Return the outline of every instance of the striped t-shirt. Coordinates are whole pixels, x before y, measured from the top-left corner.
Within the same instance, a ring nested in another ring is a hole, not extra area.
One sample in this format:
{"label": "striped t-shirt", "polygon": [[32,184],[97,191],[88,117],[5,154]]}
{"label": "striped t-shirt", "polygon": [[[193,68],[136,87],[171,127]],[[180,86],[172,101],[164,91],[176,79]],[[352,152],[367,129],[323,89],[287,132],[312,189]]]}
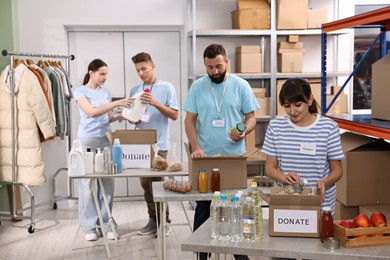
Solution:
{"label": "striped t-shirt", "polygon": [[[340,139],[340,132],[338,126],[335,122],[328,118],[317,115],[315,122],[309,126],[305,127],[298,126],[293,123],[288,116],[280,117],[271,120],[267,130],[263,147],[263,153],[268,156],[278,159],[278,166],[280,171],[286,174],[290,172],[296,172],[300,177],[308,180],[308,186],[317,186],[317,182],[328,176],[330,171],[329,164],[329,160],[341,160],[345,158],[342,149]],[[326,188],[325,199],[321,206],[326,206],[331,207],[333,214],[335,210],[336,192],[336,185],[334,184]],[[305,151],[305,147],[309,147],[309,152]]]}

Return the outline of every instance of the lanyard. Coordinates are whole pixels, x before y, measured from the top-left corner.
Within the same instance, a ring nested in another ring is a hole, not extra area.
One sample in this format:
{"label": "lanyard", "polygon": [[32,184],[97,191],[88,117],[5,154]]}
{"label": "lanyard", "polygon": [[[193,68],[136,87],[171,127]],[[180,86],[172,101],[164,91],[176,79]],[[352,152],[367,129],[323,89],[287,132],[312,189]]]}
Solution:
{"label": "lanyard", "polygon": [[[155,83],[157,79],[158,78],[155,78],[151,85],[150,90],[150,94],[152,92],[153,86]],[[145,83],[143,83],[143,91],[145,91]]]}
{"label": "lanyard", "polygon": [[226,90],[228,84],[229,76],[228,74],[226,81],[225,80],[224,85],[221,99],[220,101],[218,106],[218,104],[214,89],[214,85],[212,81],[212,92],[214,97],[215,103],[218,113],[218,117],[220,118],[221,113],[221,109],[223,101],[224,95],[226,91]]}

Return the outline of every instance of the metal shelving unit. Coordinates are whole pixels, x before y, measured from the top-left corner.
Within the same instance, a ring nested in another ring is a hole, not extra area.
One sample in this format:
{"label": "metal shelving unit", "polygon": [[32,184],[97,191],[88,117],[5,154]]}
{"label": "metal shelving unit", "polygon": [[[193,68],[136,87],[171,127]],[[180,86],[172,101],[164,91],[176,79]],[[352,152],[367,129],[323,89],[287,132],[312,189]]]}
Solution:
{"label": "metal shelving unit", "polygon": [[[277,0],[270,0],[270,19],[271,29],[250,30],[230,29],[197,29],[197,14],[196,9],[198,0],[187,0],[187,26],[188,30],[187,34],[189,45],[189,62],[188,79],[190,84],[195,80],[205,75],[196,73],[197,42],[197,38],[218,37],[234,37],[238,38],[243,37],[250,38],[255,37],[259,38],[259,42],[262,47],[262,53],[264,53],[264,39],[269,39],[269,46],[267,46],[266,52],[269,52],[269,71],[256,74],[248,74],[234,73],[247,80],[264,80],[269,81],[271,102],[270,107],[270,119],[274,118],[276,114],[276,101],[277,103],[276,90],[277,80],[294,77],[315,78],[319,78],[323,75],[321,71],[315,72],[291,73],[278,73],[277,64],[277,42],[279,36],[295,35],[306,36],[319,36],[319,42],[322,33],[322,29],[288,30],[276,30],[276,6]],[[335,71],[327,74],[327,78],[336,78],[340,76],[347,76],[350,71],[339,72]],[[335,36],[342,34],[351,33],[352,29],[346,29],[335,32],[328,33]],[[334,14],[338,15],[338,4],[339,0],[332,0],[334,4]],[[264,66],[264,54],[262,63]]]}
{"label": "metal shelving unit", "polygon": [[[380,9],[332,22],[323,24],[322,33],[322,94],[321,100],[322,114],[325,115],[344,88],[355,73],[361,63],[360,61],[354,70],[343,85],[340,91],[336,95],[332,102],[327,107],[325,98],[326,92],[326,82],[327,78],[326,65],[327,35],[332,32],[343,29],[365,26],[376,26],[381,28],[381,31],[376,39],[367,51],[366,55],[378,41],[380,45],[380,57],[386,56],[386,31],[390,29],[390,7]],[[339,124],[340,128],[363,134],[385,139],[390,139],[390,121],[379,120],[372,118],[370,114],[364,114],[357,115],[348,114],[344,115],[336,115],[328,116]],[[365,54],[361,60],[362,62],[366,56]]]}

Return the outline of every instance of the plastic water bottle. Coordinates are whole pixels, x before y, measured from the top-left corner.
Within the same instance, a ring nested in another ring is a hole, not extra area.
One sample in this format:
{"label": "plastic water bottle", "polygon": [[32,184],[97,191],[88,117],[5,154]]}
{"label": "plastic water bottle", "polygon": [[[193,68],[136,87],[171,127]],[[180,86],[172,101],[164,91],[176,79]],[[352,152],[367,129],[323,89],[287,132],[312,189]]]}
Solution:
{"label": "plastic water bottle", "polygon": [[252,198],[252,197],[247,196],[245,202],[243,206],[243,240],[248,241],[254,241],[255,239],[255,234],[256,230],[255,223],[255,213],[254,204]]}
{"label": "plastic water bottle", "polygon": [[[147,107],[147,104],[142,102],[141,100],[141,96],[144,92],[141,92],[131,97],[133,101],[130,107],[124,107],[122,111],[122,116],[128,120],[132,123],[135,123],[140,120],[142,115],[144,114]],[[150,90],[146,91],[145,92],[150,92],[148,91]]]}
{"label": "plastic water bottle", "polygon": [[230,238],[231,242],[239,243],[242,239],[242,206],[240,200],[239,202],[239,197],[235,196],[232,199],[231,207],[230,212]]}
{"label": "plastic water bottle", "polygon": [[300,181],[286,186],[285,185],[284,189],[279,192],[280,195],[288,194],[299,193],[302,191],[307,184],[309,182],[305,179],[300,179]]}
{"label": "plastic water bottle", "polygon": [[215,191],[211,202],[210,209],[210,221],[211,219],[210,234],[211,238],[217,238],[217,222],[218,218],[217,213],[217,208],[220,198],[220,193],[219,191]]}
{"label": "plastic water bottle", "polygon": [[218,204],[217,209],[217,214],[218,218],[217,227],[218,240],[225,241],[230,240],[230,205],[229,200],[228,200],[226,195],[221,195],[221,198]]}
{"label": "plastic water bottle", "polygon": [[97,148],[97,152],[95,156],[95,173],[103,173],[104,171],[104,161],[103,154],[101,152],[100,148]]}
{"label": "plastic water bottle", "polygon": [[84,153],[85,165],[85,173],[88,174],[92,174],[94,170],[94,165],[93,163],[94,159],[94,155],[91,149],[92,148],[87,148],[85,155]]}
{"label": "plastic water bottle", "polygon": [[262,199],[260,191],[258,187],[257,186],[257,182],[253,181],[252,183],[251,181],[251,185],[248,190],[248,196],[252,197],[252,200],[254,204],[255,216],[255,227],[256,225],[255,239],[258,240],[262,238],[263,236],[263,224],[262,203]]}
{"label": "plastic water bottle", "polygon": [[112,148],[112,160],[114,164],[117,164],[117,170],[118,173],[122,173],[123,171],[122,164],[122,160],[123,152],[122,147],[118,138],[115,138],[113,147]]}

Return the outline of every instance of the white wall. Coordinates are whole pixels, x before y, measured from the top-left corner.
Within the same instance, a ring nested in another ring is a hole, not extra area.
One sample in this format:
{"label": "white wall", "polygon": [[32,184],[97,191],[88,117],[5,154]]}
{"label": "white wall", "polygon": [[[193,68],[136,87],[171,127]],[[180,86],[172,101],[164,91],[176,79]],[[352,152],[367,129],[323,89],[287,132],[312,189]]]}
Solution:
{"label": "white wall", "polygon": [[[107,25],[114,26],[149,25],[185,25],[185,7],[186,1],[178,0],[147,0],[143,1],[125,0],[34,0],[18,0],[13,2],[17,20],[13,23],[18,25],[16,38],[19,45],[14,51],[24,52],[68,55],[68,40],[64,25]],[[58,139],[43,144],[43,150],[47,176],[49,181],[56,170],[62,167],[66,167],[67,159],[67,143]],[[46,202],[51,196],[51,187],[48,182],[47,184],[32,189],[36,198],[36,203]],[[63,195],[67,188],[66,178],[59,177],[57,181],[56,191]],[[74,86],[79,86],[78,82],[72,82]],[[76,56],[76,60],[71,62],[71,65],[78,61]]]}

